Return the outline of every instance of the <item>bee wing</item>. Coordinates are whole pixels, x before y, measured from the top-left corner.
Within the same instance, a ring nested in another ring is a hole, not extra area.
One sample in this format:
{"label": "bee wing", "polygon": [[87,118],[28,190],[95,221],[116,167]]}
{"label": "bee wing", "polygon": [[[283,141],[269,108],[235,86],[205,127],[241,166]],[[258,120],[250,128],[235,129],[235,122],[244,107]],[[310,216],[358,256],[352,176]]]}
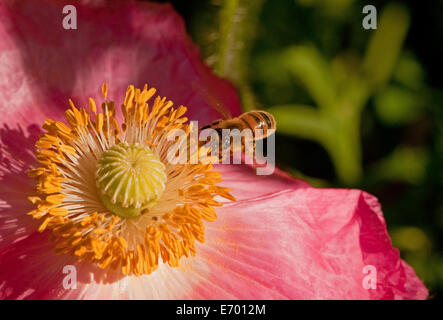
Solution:
{"label": "bee wing", "polygon": [[193,89],[205,92],[207,96],[209,105],[218,112],[220,113],[224,120],[225,119],[231,119],[232,115],[229,109],[211,92],[202,86],[202,84],[193,81],[191,85]]}

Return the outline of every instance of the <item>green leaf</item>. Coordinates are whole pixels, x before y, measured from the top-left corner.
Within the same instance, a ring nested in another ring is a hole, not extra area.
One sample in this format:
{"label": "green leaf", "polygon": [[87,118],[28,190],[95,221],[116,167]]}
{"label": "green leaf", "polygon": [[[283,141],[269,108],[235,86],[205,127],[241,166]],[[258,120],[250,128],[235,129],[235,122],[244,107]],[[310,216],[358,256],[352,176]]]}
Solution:
{"label": "green leaf", "polygon": [[373,175],[373,179],[379,180],[400,181],[412,184],[417,184],[421,182],[426,173],[426,168],[428,161],[428,151],[422,148],[405,146],[399,146],[389,155],[380,161],[372,167]]}
{"label": "green leaf", "polygon": [[399,125],[408,123],[413,120],[414,120],[421,110],[422,99],[418,95],[407,89],[395,86],[389,86],[376,94],[374,102],[377,115],[386,125]]}
{"label": "green leaf", "polygon": [[329,66],[327,62],[315,47],[307,46],[296,46],[288,49],[282,55],[286,65],[292,74],[298,78],[304,85],[311,95],[314,100],[320,108],[329,109],[333,108],[337,95],[333,77]]}
{"label": "green leaf", "polygon": [[328,135],[330,130],[327,122],[325,122],[320,114],[315,108],[310,106],[292,104],[294,105],[280,105],[269,108],[267,110],[274,115],[277,123],[277,131],[282,134],[315,140],[320,142],[324,136]]}
{"label": "green leaf", "polygon": [[409,27],[410,19],[408,11],[402,6],[398,4],[392,4],[387,6],[382,13],[376,30],[371,37],[363,65],[363,70],[373,87],[377,88],[384,85],[390,78],[404,41],[407,31]]}

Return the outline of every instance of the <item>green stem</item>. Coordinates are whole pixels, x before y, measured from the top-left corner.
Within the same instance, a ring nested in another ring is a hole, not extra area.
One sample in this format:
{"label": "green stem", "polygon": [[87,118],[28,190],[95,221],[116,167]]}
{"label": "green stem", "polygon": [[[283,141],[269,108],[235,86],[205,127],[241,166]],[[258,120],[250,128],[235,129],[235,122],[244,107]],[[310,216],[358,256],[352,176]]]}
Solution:
{"label": "green stem", "polygon": [[347,185],[351,186],[356,184],[361,178],[363,172],[361,164],[361,149],[360,134],[359,130],[360,126],[360,113],[357,112],[347,117],[340,119],[328,119],[332,128],[331,133],[326,136],[322,136],[320,142],[325,147],[329,154],[334,165],[338,179]]}
{"label": "green stem", "polygon": [[254,109],[257,103],[252,90],[249,85],[249,74],[248,63],[250,51],[255,37],[256,27],[264,0],[256,0],[252,1],[244,0],[225,0],[222,5],[219,16],[219,37],[216,50],[217,58],[214,67],[215,71],[221,76],[229,79],[236,85],[239,90],[243,105],[245,111]]}

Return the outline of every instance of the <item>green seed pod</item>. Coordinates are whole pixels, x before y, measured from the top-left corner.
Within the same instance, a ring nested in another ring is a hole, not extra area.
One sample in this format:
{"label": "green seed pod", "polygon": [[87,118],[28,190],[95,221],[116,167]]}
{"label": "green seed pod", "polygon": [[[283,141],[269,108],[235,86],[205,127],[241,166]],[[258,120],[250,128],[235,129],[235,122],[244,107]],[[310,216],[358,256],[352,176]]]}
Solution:
{"label": "green seed pod", "polygon": [[166,176],[164,164],[160,161],[157,155],[147,146],[139,143],[134,144],[120,143],[105,151],[97,162],[96,175],[96,182],[98,194],[105,207],[113,213],[124,218],[135,218],[140,216],[144,210],[152,208],[161,196],[165,188]]}

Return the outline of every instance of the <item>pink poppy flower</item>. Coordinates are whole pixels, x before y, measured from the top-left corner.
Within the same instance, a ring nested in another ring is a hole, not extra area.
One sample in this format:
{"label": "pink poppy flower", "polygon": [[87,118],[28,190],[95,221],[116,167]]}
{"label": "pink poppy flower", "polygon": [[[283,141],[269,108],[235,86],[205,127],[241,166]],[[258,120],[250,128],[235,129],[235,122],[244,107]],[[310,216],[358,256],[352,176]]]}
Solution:
{"label": "pink poppy flower", "polygon": [[[0,8],[0,298],[9,299],[426,299],[428,292],[411,267],[401,260],[398,250],[392,247],[380,206],[374,197],[359,190],[317,189],[278,170],[271,176],[257,176],[254,169],[245,165],[215,165],[215,171],[221,173],[222,182],[217,185],[210,168],[199,167],[208,178],[200,186],[175,194],[169,179],[163,194],[168,194],[173,204],[171,216],[182,231],[181,242],[174,238],[178,233],[155,230],[161,225],[144,221],[146,230],[139,234],[135,227],[113,235],[110,214],[99,216],[89,207],[75,204],[97,205],[94,199],[85,200],[87,181],[76,185],[64,181],[63,188],[38,178],[37,189],[54,195],[52,204],[36,211],[36,206],[47,200],[36,198],[36,184],[27,174],[29,167],[59,170],[75,178],[84,177],[85,167],[76,175],[76,168],[61,167],[57,162],[62,156],[68,163],[82,165],[71,156],[69,146],[81,148],[80,144],[70,144],[72,136],[89,135],[93,125],[97,133],[88,143],[118,139],[115,132],[106,134],[106,128],[115,128],[112,122],[98,120],[93,102],[88,114],[71,110],[67,115],[72,130],[63,136],[65,127],[56,129],[56,122],[46,122],[47,140],[40,138],[37,150],[57,139],[61,151],[57,155],[37,153],[40,163],[35,159],[36,141],[45,130],[41,129],[47,118],[63,122],[68,98],[81,105],[87,105],[89,97],[101,102],[98,88],[105,82],[110,86],[107,96],[118,104],[125,99],[124,92],[130,83],[140,88],[147,83],[176,104],[188,106],[187,118],[206,124],[220,117],[218,110],[227,110],[234,115],[240,114],[240,105],[234,89],[229,83],[216,77],[202,62],[197,49],[186,34],[183,22],[170,5],[115,1],[107,5],[76,5],[78,17],[77,30],[63,30],[62,22],[63,1],[3,1]],[[149,117],[148,111],[129,102],[154,93],[150,91],[136,91],[131,86],[125,102],[126,114],[135,116],[134,109]],[[64,289],[65,266],[75,266],[77,287]],[[159,122],[163,115],[170,116],[165,125],[186,125],[160,110],[167,102],[156,99]],[[138,254],[128,249],[140,234],[149,238]],[[375,289],[364,285],[367,266],[376,270]],[[97,237],[87,241],[81,237],[88,232],[88,236],[106,234],[111,247]],[[128,131],[143,132],[126,118]],[[96,144],[88,150],[93,154],[107,148]],[[165,206],[154,206],[152,210],[166,210]],[[162,130],[150,133],[161,138]],[[217,219],[212,215],[214,206],[223,204],[215,210]],[[183,210],[185,199],[191,211]],[[107,220],[106,231],[100,223]],[[165,238],[160,242],[153,233]],[[54,179],[58,177],[55,173],[47,173]],[[229,199],[222,202],[216,195]],[[191,224],[192,213],[197,217]],[[194,180],[189,170],[187,177]]]}

